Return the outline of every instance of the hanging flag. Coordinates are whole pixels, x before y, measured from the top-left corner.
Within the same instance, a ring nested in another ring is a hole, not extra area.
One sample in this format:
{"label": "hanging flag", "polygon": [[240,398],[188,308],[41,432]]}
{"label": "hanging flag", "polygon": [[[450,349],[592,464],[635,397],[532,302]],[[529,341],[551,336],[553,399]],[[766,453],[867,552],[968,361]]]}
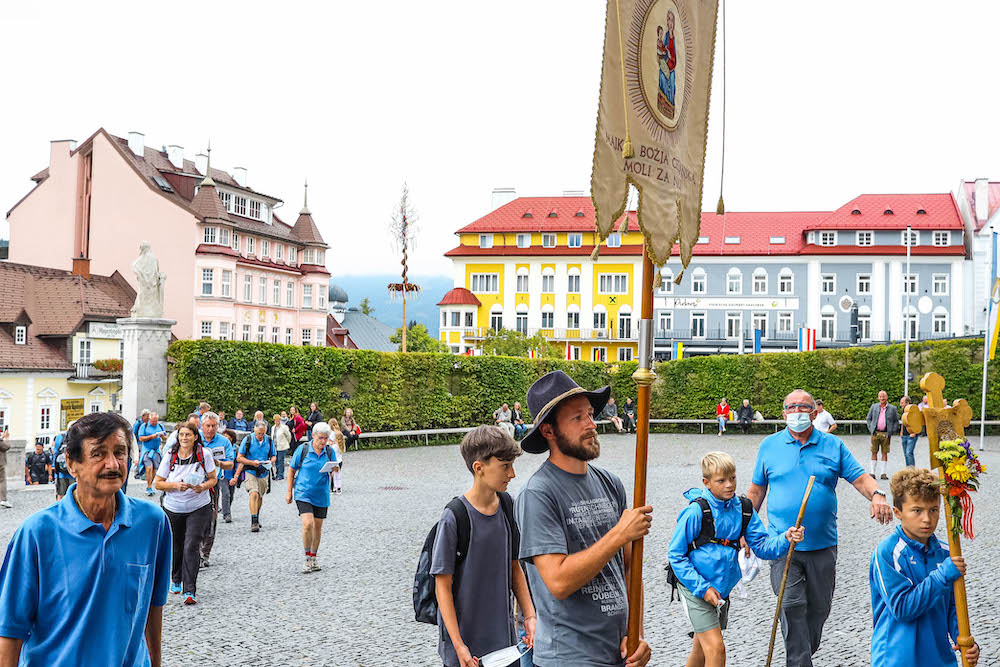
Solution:
{"label": "hanging flag", "polygon": [[757,354],[761,353],[762,335],[762,331],[758,329],[754,329],[754,353]]}
{"label": "hanging flag", "polygon": [[816,351],[816,330],[809,328],[803,327],[799,329],[799,340],[798,351]]}
{"label": "hanging flag", "polygon": [[679,360],[683,359],[683,342],[674,342],[672,345],[672,360]]}
{"label": "hanging flag", "polygon": [[681,262],[686,268],[699,235],[709,105],[718,0],[608,0],[601,86],[591,188],[600,238],[606,238],[625,211],[629,182],[639,190],[637,218],[653,263],[660,267],[669,259],[674,243],[679,241]]}
{"label": "hanging flag", "polygon": [[992,287],[988,296],[987,312],[988,316],[986,333],[988,337],[989,347],[988,360],[994,360],[995,358],[1000,330],[1000,276],[998,276],[998,232],[992,232],[992,241],[991,282]]}

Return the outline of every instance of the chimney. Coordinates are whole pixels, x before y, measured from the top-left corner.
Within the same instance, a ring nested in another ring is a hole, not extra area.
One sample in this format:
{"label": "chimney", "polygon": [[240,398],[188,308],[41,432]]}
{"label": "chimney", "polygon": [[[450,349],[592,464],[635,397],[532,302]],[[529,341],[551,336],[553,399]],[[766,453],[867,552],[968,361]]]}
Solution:
{"label": "chimney", "polygon": [[91,275],[90,272],[90,258],[84,258],[82,252],[80,258],[72,258],[72,268],[71,273],[74,275],[80,276],[86,280],[90,280]]}
{"label": "chimney", "polygon": [[989,198],[988,194],[989,182],[989,178],[980,178],[975,181],[974,197],[975,199],[975,209],[974,211],[977,222],[983,223],[988,219],[989,213]]}
{"label": "chimney", "polygon": [[517,197],[515,188],[509,187],[501,187],[499,188],[494,188],[492,192],[492,209],[496,209],[516,199]]}
{"label": "chimney", "polygon": [[195,157],[195,166],[198,172],[204,176],[208,175],[206,171],[208,167],[208,158],[206,154],[202,153],[198,153]]}
{"label": "chimney", "polygon": [[132,153],[138,157],[144,157],[144,136],[142,133],[134,131],[130,131],[128,135],[128,146]]}
{"label": "chimney", "polygon": [[237,184],[241,187],[247,187],[247,169],[243,167],[234,167],[232,175]]}
{"label": "chimney", "polygon": [[169,145],[166,150],[168,159],[175,169],[183,172],[184,162],[184,158],[183,147],[175,145]]}

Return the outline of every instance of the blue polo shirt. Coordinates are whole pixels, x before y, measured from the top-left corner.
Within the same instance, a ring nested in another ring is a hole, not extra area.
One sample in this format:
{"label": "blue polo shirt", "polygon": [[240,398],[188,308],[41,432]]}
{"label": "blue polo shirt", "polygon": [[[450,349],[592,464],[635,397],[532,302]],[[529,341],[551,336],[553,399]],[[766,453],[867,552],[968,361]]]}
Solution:
{"label": "blue polo shirt", "polygon": [[328,448],[317,456],[311,443],[297,448],[288,467],[296,471],[294,490],[294,500],[309,503],[316,507],[330,507],[330,473],[319,473],[320,468],[331,460],[336,461],[336,454],[331,459],[332,449]]}
{"label": "blue polo shirt", "polygon": [[[138,437],[142,437],[161,432],[165,432],[163,425],[159,423],[152,425],[148,423],[139,426]],[[140,443],[139,444],[144,449],[158,451],[162,441],[158,438],[154,438]]]}
{"label": "blue polo shirt", "polygon": [[[272,457],[276,456],[276,450],[274,445],[270,438],[265,434],[263,442],[258,441],[255,434],[250,434],[245,437],[240,446],[240,452],[245,458],[262,462],[269,461]],[[246,474],[256,476],[256,472],[249,468],[245,468]],[[263,476],[267,476],[266,472]]]}
{"label": "blue polo shirt", "polygon": [[26,518],[9,543],[0,573],[0,636],[23,640],[20,665],[119,665],[137,667],[150,665],[144,633],[150,606],[164,606],[170,581],[171,535],[168,520],[158,505],[118,493],[118,510],[109,531],[87,519],[73,500],[76,484],[71,485],[64,499]]}
{"label": "blue polo shirt", "polygon": [[805,444],[798,443],[787,428],[764,439],[759,448],[752,478],[754,484],[767,488],[767,512],[770,535],[780,535],[795,525],[809,476],[815,475],[816,479],[804,514],[805,539],[795,547],[799,551],[814,551],[837,545],[837,506],[836,487],[840,478],[852,483],[866,472],[839,437],[814,428]]}
{"label": "blue polo shirt", "polygon": [[[228,438],[217,432],[214,438],[210,441],[206,439],[202,433],[203,446],[213,452],[213,458],[224,461],[235,461],[235,446]],[[221,467],[218,471],[225,479],[232,479],[234,470],[222,470]]]}
{"label": "blue polo shirt", "polygon": [[248,423],[245,419],[240,419],[232,418],[229,423],[229,428],[233,430],[243,431],[247,431],[251,430]]}

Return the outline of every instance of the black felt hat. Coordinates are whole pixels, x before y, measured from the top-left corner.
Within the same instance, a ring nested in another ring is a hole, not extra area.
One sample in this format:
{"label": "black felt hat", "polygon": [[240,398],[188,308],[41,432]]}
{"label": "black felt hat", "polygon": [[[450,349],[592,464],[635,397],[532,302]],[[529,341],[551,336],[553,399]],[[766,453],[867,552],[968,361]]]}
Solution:
{"label": "black felt hat", "polygon": [[549,447],[547,442],[538,429],[554,408],[566,399],[579,395],[585,395],[592,404],[596,417],[606,405],[611,394],[610,385],[594,391],[586,391],[562,371],[553,371],[538,379],[528,390],[526,403],[533,422],[533,427],[522,440],[520,445],[523,450],[530,453],[543,453],[548,451]]}

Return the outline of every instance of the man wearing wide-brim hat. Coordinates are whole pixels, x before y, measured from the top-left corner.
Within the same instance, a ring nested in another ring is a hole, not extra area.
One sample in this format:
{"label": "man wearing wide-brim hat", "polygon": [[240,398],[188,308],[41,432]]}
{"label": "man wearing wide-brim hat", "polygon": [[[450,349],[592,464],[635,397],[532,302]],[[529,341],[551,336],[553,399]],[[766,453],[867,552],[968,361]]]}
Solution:
{"label": "man wearing wide-brim hat", "polygon": [[628,610],[627,593],[628,564],[632,541],[647,534],[652,520],[650,505],[629,510],[622,482],[615,474],[587,463],[599,457],[600,449],[594,418],[608,402],[610,387],[587,392],[562,371],[554,371],[537,380],[528,391],[527,404],[534,425],[520,444],[526,453],[548,453],[548,458],[529,480],[516,500],[516,516],[521,534],[519,557],[525,561],[536,608],[537,624],[534,646],[534,662],[541,667],[577,667],[581,665],[608,667],[641,667],[649,661],[650,649],[643,640],[632,656],[625,657]]}

